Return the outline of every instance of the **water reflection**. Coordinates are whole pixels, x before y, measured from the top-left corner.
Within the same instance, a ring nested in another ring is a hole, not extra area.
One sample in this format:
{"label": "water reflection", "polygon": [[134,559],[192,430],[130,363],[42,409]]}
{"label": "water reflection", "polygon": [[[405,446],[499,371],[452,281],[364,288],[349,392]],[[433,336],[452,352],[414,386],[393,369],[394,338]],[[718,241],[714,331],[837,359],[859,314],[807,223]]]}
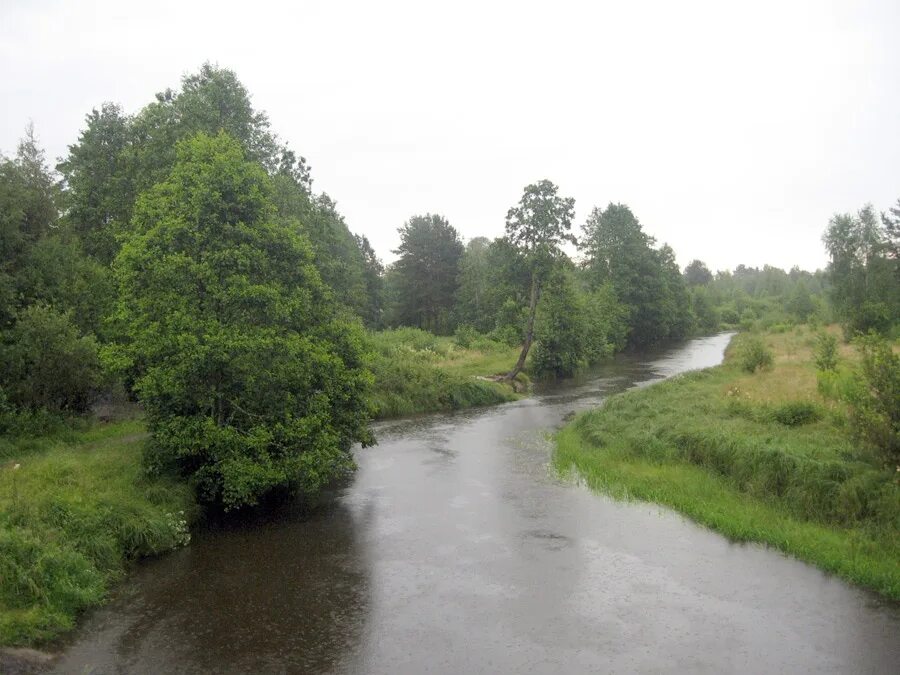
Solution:
{"label": "water reflection", "polygon": [[142,566],[127,583],[113,603],[90,619],[82,639],[72,647],[58,667],[58,672],[136,672],[177,673],[324,672],[337,671],[352,654],[368,615],[370,592],[365,547],[358,528],[366,526],[370,516],[364,500],[352,508],[339,497],[328,506],[311,513],[281,512],[229,527],[216,528],[199,536],[188,548]]}

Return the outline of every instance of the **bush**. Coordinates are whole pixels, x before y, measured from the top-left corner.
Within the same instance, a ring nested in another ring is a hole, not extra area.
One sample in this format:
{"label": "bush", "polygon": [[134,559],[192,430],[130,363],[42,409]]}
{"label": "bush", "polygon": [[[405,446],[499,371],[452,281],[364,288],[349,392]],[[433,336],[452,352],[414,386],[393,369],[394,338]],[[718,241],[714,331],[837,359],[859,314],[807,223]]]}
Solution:
{"label": "bush", "polygon": [[45,410],[51,413],[81,413],[87,411],[95,396],[101,383],[101,372],[97,343],[93,337],[80,335],[69,315],[44,305],[32,305],[19,313],[17,321],[13,328],[5,333],[0,351],[0,380],[8,403],[20,411],[33,412]]}
{"label": "bush", "polygon": [[837,367],[837,340],[833,334],[823,332],[817,335],[814,346],[814,360],[817,370],[822,371],[835,371]]}
{"label": "bush", "polygon": [[739,349],[738,356],[739,363],[742,369],[749,373],[753,373],[758,370],[770,367],[773,363],[774,357],[771,351],[760,337],[756,336],[752,336],[746,338],[741,344]]}
{"label": "bush", "polygon": [[457,327],[454,336],[454,341],[456,345],[464,349],[468,349],[472,347],[473,342],[479,337],[478,333],[471,325],[464,324]]}
{"label": "bush", "polygon": [[383,354],[390,355],[400,350],[423,352],[436,349],[439,340],[434,334],[418,328],[410,327],[401,327],[370,333],[377,349]]}
{"label": "bush", "polygon": [[806,401],[793,401],[779,405],[772,409],[771,415],[774,420],[786,426],[798,426],[816,421],[821,418],[821,413],[818,407],[814,403]]}
{"label": "bush", "polygon": [[877,448],[886,460],[900,466],[900,356],[894,353],[890,343],[873,333],[858,342],[861,358],[861,370],[856,376],[857,386],[848,388],[845,398],[850,407],[850,425],[856,436],[867,441]]}
{"label": "bush", "polygon": [[540,301],[536,322],[535,334],[535,343],[531,357],[531,370],[539,377],[563,377],[572,375],[587,364],[588,346],[588,328],[583,301],[575,289],[574,282],[568,274],[561,272],[551,279]]}
{"label": "bush", "polygon": [[504,325],[496,328],[490,332],[489,337],[494,341],[510,347],[520,346],[523,340],[521,330],[511,325]]}

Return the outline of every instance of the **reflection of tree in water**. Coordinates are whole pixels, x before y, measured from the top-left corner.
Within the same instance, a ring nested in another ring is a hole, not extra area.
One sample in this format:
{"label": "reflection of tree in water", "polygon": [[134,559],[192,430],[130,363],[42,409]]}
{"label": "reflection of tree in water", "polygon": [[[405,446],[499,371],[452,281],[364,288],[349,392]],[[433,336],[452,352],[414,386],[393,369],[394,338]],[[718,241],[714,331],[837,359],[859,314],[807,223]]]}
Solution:
{"label": "reflection of tree in water", "polygon": [[204,536],[179,554],[162,559],[137,575],[135,592],[122,611],[135,615],[112,645],[97,645],[115,652],[113,660],[127,671],[154,672],[326,672],[340,668],[353,653],[368,615],[369,580],[358,518],[366,521],[365,507],[360,515],[340,501],[306,516],[268,517],[262,522],[245,523]]}

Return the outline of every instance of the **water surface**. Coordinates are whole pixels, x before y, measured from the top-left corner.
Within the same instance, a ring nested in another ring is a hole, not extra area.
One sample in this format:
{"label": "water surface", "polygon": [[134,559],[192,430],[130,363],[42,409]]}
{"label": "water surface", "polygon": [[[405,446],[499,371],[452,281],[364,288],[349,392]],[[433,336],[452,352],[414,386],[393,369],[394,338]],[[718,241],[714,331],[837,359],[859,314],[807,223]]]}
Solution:
{"label": "water surface", "polygon": [[93,614],[57,666],[57,672],[136,673],[477,673],[680,672],[891,673],[900,662],[900,609],[823,572],[760,546],[735,544],[654,505],[618,503],[556,478],[550,469],[551,445],[546,437],[568,413],[599,404],[608,394],[721,361],[728,334],[690,341],[652,355],[621,357],[587,377],[549,388],[530,399],[484,410],[432,416],[378,425],[379,446],[357,452],[359,470],[354,480],[314,513],[282,513],[198,534],[189,548],[139,566],[109,605]]}

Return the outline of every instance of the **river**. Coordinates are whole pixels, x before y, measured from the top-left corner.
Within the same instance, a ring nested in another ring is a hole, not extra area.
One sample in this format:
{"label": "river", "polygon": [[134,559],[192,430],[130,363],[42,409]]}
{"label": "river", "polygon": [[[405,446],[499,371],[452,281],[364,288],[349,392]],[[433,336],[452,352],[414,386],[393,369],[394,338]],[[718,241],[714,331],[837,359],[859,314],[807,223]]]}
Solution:
{"label": "river", "polygon": [[556,385],[522,401],[491,408],[379,424],[377,447],[357,451],[358,474],[313,512],[281,512],[200,532],[188,548],[138,566],[106,607],[90,614],[55,666],[59,673],[552,673],[619,672],[890,673],[900,664],[900,607],[760,545],[735,544],[655,505],[615,502],[555,476],[550,468],[551,446],[548,436],[570,412],[598,405],[609,394],[720,361],[729,335],[696,339],[649,355],[623,356],[578,381]]}

